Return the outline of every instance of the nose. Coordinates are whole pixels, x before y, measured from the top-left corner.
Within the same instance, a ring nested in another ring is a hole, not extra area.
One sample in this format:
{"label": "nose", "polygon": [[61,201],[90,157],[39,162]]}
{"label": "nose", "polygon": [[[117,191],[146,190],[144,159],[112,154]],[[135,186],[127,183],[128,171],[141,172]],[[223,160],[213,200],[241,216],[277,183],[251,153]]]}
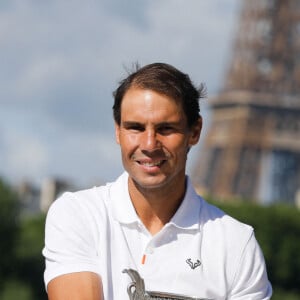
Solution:
{"label": "nose", "polygon": [[156,130],[148,129],[150,130],[145,130],[143,133],[140,145],[141,149],[141,150],[150,151],[156,150],[160,147],[160,143],[158,139],[157,140],[157,135],[155,131]]}

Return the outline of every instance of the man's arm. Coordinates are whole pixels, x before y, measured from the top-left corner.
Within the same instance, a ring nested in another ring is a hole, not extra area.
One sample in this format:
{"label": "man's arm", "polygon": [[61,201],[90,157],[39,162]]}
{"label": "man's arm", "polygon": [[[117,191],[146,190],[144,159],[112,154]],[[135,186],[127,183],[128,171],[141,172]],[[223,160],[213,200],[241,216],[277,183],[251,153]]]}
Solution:
{"label": "man's arm", "polygon": [[77,272],[59,276],[50,281],[48,285],[48,299],[52,300],[104,300],[103,294],[101,278],[97,274],[90,272]]}

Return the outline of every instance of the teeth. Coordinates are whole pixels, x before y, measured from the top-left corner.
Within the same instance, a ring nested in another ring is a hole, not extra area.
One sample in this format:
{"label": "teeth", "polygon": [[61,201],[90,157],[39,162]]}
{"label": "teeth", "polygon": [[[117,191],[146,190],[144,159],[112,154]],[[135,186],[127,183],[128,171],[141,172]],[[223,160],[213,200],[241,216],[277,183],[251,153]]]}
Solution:
{"label": "teeth", "polygon": [[152,163],[148,162],[142,162],[141,164],[148,167],[158,166],[159,165],[163,162],[161,161],[157,161],[159,162],[150,162]]}

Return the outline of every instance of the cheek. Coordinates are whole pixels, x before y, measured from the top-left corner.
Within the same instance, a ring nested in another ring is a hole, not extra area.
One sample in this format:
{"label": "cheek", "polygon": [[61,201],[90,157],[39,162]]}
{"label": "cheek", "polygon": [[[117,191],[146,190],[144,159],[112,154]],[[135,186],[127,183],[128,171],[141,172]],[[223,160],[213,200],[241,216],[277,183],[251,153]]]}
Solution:
{"label": "cheek", "polygon": [[180,156],[186,154],[189,144],[187,140],[185,139],[180,139],[174,140],[166,141],[164,145],[166,149],[170,152],[172,152],[176,155]]}
{"label": "cheek", "polygon": [[119,141],[122,148],[127,149],[129,149],[137,146],[139,142],[138,136],[134,134],[123,134],[121,133],[119,137]]}

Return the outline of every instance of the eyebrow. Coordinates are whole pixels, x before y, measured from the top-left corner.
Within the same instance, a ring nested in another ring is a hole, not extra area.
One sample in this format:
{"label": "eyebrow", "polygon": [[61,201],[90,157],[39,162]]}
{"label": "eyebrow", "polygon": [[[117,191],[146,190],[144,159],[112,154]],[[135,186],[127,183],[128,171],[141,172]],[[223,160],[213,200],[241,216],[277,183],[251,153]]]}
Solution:
{"label": "eyebrow", "polygon": [[[135,126],[144,126],[144,123],[135,121],[123,121],[122,124],[122,126],[126,127]],[[169,121],[171,122],[163,121],[165,122],[161,122],[157,124],[155,124],[155,127],[164,126],[177,126],[181,123],[177,121],[175,122],[173,122]]]}
{"label": "eyebrow", "polygon": [[122,124],[122,125],[126,127],[131,126],[140,126],[144,124],[136,121],[124,121],[120,123]]}

